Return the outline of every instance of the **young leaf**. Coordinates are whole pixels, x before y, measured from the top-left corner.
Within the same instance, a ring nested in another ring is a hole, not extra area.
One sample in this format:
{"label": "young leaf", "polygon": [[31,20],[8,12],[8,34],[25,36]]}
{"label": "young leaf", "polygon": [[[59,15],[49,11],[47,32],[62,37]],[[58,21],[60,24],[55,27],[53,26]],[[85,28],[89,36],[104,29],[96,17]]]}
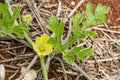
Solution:
{"label": "young leaf", "polygon": [[11,18],[17,19],[17,17],[18,19],[20,15],[20,11],[19,7],[17,7],[13,9],[13,13]]}
{"label": "young leaf", "polygon": [[71,29],[74,35],[76,35],[81,32],[80,28],[77,26],[73,26]]}
{"label": "young leaf", "polygon": [[92,25],[96,25],[104,23],[106,20],[106,16],[104,15],[98,15],[100,16],[96,16],[96,17],[92,23]]}
{"label": "young leaf", "polygon": [[94,54],[93,50],[90,48],[86,49],[80,50],[80,52],[76,52],[76,56],[81,60],[83,60],[88,56],[90,56]]}
{"label": "young leaf", "polygon": [[55,33],[56,36],[60,43],[60,40],[64,30],[64,22],[60,22],[60,24],[58,18],[56,16],[52,16],[51,18],[50,16],[50,22],[49,27],[51,31]]}
{"label": "young leaf", "polygon": [[13,32],[11,32],[18,36],[19,37],[17,38],[24,39],[24,32],[25,30],[29,30],[30,28],[29,27],[22,24],[17,24],[19,25],[15,25],[13,28]]}
{"label": "young leaf", "polygon": [[13,9],[13,13],[10,19],[9,20],[9,26],[12,26],[17,18],[19,18],[20,14],[20,10],[19,7],[17,7]]}
{"label": "young leaf", "polygon": [[72,19],[73,25],[73,26],[77,26],[81,23],[82,19],[82,14],[81,13],[77,13],[76,15],[75,13],[75,17],[74,15]]}
{"label": "young leaf", "polygon": [[8,9],[8,5],[7,4],[3,4],[2,7],[2,18],[4,18],[8,19],[9,17],[9,13],[8,15],[9,10]]}
{"label": "young leaf", "polygon": [[61,37],[64,31],[64,22],[59,22],[58,18],[56,16],[52,16],[51,18],[50,16],[50,22],[49,27],[51,31],[55,34],[56,38],[54,40],[52,39],[48,41],[54,43],[52,42],[56,42],[54,44],[55,48],[58,48],[56,49],[61,50],[62,46],[61,41]]}
{"label": "young leaf", "polygon": [[75,55],[81,60],[83,60],[87,57],[85,56],[89,56],[93,55],[93,50],[91,48],[85,49],[81,46],[79,47],[74,47],[71,51],[66,53],[63,57],[63,58],[67,63],[72,64],[75,60]]}
{"label": "young leaf", "polygon": [[64,56],[63,54],[63,58],[68,64],[72,64],[75,60],[75,57],[74,57],[76,53],[80,51],[80,50],[84,48],[82,47],[77,47],[73,48],[71,51],[67,52]]}
{"label": "young leaf", "polygon": [[1,13],[0,18],[0,28],[5,35],[7,35],[11,33],[13,33],[19,37],[19,38],[23,39],[24,37],[24,32],[25,30],[29,30],[29,27],[24,25],[25,24],[20,24],[16,25],[18,24],[15,25],[14,23],[17,18],[19,18],[20,14],[20,9],[18,7],[13,9],[13,13],[12,16],[10,16],[8,8],[8,6],[9,5],[5,4],[0,3],[0,15]]}
{"label": "young leaf", "polygon": [[110,9],[110,7],[108,6],[103,6],[100,2],[97,6],[97,8],[95,10],[95,15],[97,16],[107,14]]}
{"label": "young leaf", "polygon": [[87,22],[86,20],[86,25],[83,26],[87,26],[88,28],[89,24],[90,26],[93,21],[95,17],[94,18],[93,9],[93,4],[89,2],[88,4],[87,2],[86,11],[86,18]]}
{"label": "young leaf", "polygon": [[[110,9],[110,7],[106,6],[104,6],[101,4],[100,3],[98,4],[96,10],[95,8],[95,12],[93,12],[93,7],[92,3],[88,3],[86,9],[86,22],[87,26],[93,25],[97,25],[102,23],[106,21],[106,17],[105,14],[107,14]],[[85,26],[84,24],[83,26]]]}
{"label": "young leaf", "polygon": [[69,64],[72,64],[75,60],[74,56],[73,55],[69,55],[69,54],[69,53],[62,56],[65,61]]}
{"label": "young leaf", "polygon": [[56,38],[52,38],[52,36],[47,42],[48,44],[52,44],[54,47],[54,49],[59,49],[59,46],[57,42]]}
{"label": "young leaf", "polygon": [[88,4],[87,2],[86,11],[86,15],[87,17],[91,17],[92,14],[93,16],[93,4],[89,2]]}
{"label": "young leaf", "polygon": [[59,35],[58,33],[58,38],[61,39],[61,37],[64,31],[64,26],[65,26],[64,22],[60,22],[59,24],[58,31]]}
{"label": "young leaf", "polygon": [[97,33],[94,31],[88,31],[84,33],[86,37],[92,37],[96,35]]}
{"label": "young leaf", "polygon": [[52,31],[55,33],[57,32],[55,31],[56,29],[57,26],[58,28],[59,22],[59,21],[57,17],[55,16],[51,16],[49,20],[50,22],[49,27],[51,30]]}

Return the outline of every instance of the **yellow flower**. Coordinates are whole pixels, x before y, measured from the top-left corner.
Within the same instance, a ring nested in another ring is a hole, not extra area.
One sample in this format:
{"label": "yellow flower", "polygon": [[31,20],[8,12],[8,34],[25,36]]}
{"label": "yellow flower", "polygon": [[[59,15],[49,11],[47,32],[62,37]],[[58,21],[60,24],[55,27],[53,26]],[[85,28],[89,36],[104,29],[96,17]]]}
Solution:
{"label": "yellow flower", "polygon": [[42,34],[44,35],[41,35],[41,37],[37,36],[35,42],[34,44],[33,42],[33,48],[39,56],[44,55],[42,56],[49,55],[53,50],[53,46],[51,44],[47,44],[47,42],[49,39],[51,37],[46,34]]}

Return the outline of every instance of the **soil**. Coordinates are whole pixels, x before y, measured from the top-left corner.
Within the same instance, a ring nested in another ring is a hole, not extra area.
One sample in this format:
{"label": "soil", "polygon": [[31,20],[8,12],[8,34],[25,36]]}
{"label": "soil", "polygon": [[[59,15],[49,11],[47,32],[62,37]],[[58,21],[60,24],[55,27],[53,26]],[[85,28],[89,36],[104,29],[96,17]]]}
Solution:
{"label": "soil", "polygon": [[[15,40],[11,38],[9,39],[1,40],[0,43],[0,64],[4,64],[6,69],[6,75],[5,80],[7,80],[14,74],[16,75],[11,78],[11,80],[14,80],[19,77],[21,73],[20,70],[21,66],[27,66],[33,58],[35,54],[33,54],[34,52],[31,48],[26,46],[22,44],[18,41]],[[105,74],[103,74],[98,70],[98,66],[101,66],[106,69],[104,73],[108,74],[111,76],[111,80],[116,80],[112,78],[118,76],[120,70],[120,58],[118,58],[119,60],[115,61],[113,60],[110,62],[105,61],[105,62],[98,64],[90,64],[83,61],[76,61],[82,68],[84,71],[92,77],[92,79],[97,80],[104,79],[102,80],[107,80]],[[76,11],[85,12],[85,7],[87,2],[92,2],[94,5],[95,7],[98,3],[102,3],[103,5],[107,5],[111,7],[111,9],[109,13],[107,15],[107,19],[106,23],[111,29],[109,30],[119,30],[120,22],[120,0],[89,0],[85,2],[84,2],[81,7]],[[61,54],[57,55],[55,55],[53,59],[50,61],[50,65],[48,73],[49,75],[49,79],[58,80],[65,80],[63,72],[62,72],[58,71],[61,70],[62,71],[62,67],[60,62],[58,58],[62,59]],[[71,9],[73,9],[77,4],[80,0],[61,0],[62,4],[63,5]],[[68,74],[68,80],[87,80],[81,73],[78,77],[78,75]],[[88,58],[89,60],[93,60],[95,59],[93,58],[101,59],[101,55],[104,59],[104,57],[110,57],[110,55],[108,54],[102,54],[100,55],[96,53],[94,58],[92,57]],[[120,52],[118,48],[116,48],[116,45],[120,45],[116,43],[117,44],[109,45],[114,47],[111,48],[113,49],[113,53],[115,53],[115,55],[120,55],[119,52]],[[36,70],[38,70],[40,66],[39,64],[39,60],[37,60],[35,64],[31,67],[34,68]],[[24,1],[20,0],[12,0],[12,5],[20,3],[24,3]],[[24,8],[21,13],[22,15],[28,11],[30,11],[31,10],[25,10],[28,9],[28,6]],[[34,31],[35,30],[31,30],[30,35],[32,38],[36,36],[36,35]],[[68,69],[69,65],[62,61],[65,67],[66,67],[65,69],[72,70],[70,65],[70,69],[69,68]],[[50,0],[49,4],[57,4],[59,3],[55,0]],[[24,56],[20,58],[22,59],[17,60],[13,60],[9,61],[10,59],[13,59],[20,56]],[[35,19],[32,26],[33,27],[34,27],[38,26],[38,22],[37,25]],[[55,7],[50,9],[45,8],[47,9],[45,10],[50,10],[51,12],[57,8]],[[100,35],[105,36],[100,32],[98,32],[99,36],[96,38],[101,38]],[[107,44],[110,44],[104,41],[103,43],[101,41],[100,44]],[[115,39],[119,39],[119,34],[116,35]],[[43,0],[34,0],[38,3],[39,3]],[[75,70],[73,70],[76,74],[80,73]],[[25,54],[31,55],[33,56],[26,56],[24,57]],[[71,2],[75,2],[75,5],[72,5]],[[50,16],[46,14],[47,19]],[[105,46],[107,52],[108,51],[111,49],[107,49]],[[95,39],[89,40],[92,41],[97,40]],[[109,33],[108,36],[113,35]],[[38,80],[41,78],[39,77],[36,79]],[[119,27],[117,28],[112,28],[114,27]],[[2,1],[4,0],[0,0],[0,2]],[[35,29],[39,29],[38,27]],[[41,75],[40,73],[38,76]],[[40,34],[42,33],[40,32],[39,32]],[[112,66],[110,65],[113,64]],[[29,13],[31,12],[27,12]],[[39,35],[38,33],[37,35]],[[8,61],[6,61],[7,59]],[[18,73],[17,71],[18,69]],[[93,68],[94,67],[96,68]],[[16,74],[15,73],[16,71]],[[77,77],[79,78],[76,78]]]}

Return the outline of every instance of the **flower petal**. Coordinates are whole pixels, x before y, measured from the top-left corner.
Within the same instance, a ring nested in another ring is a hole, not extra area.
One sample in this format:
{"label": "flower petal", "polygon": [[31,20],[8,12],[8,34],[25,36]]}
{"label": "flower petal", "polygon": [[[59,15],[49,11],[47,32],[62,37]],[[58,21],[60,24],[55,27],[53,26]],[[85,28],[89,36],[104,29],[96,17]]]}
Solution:
{"label": "flower petal", "polygon": [[33,44],[33,49],[37,52],[35,53],[40,53],[39,47],[34,43]]}
{"label": "flower petal", "polygon": [[37,44],[41,43],[39,41],[40,37],[38,36],[37,35],[35,42],[35,44],[39,45]]}
{"label": "flower petal", "polygon": [[[36,39],[35,43],[33,43],[33,48],[39,56],[44,55],[42,56],[49,55],[53,50],[53,46],[51,44],[47,44],[47,42],[50,37],[50,36],[46,34],[42,34],[44,35],[41,35],[41,37],[37,36]],[[45,50],[43,51],[40,50],[41,45],[42,46],[44,46]]]}
{"label": "flower petal", "polygon": [[48,34],[43,34],[43,36],[42,34],[40,38],[41,42],[39,43],[46,43],[50,37],[51,36],[46,35]]}
{"label": "flower petal", "polygon": [[49,55],[53,50],[53,46],[51,44],[47,44],[46,47],[46,49],[43,55]]}

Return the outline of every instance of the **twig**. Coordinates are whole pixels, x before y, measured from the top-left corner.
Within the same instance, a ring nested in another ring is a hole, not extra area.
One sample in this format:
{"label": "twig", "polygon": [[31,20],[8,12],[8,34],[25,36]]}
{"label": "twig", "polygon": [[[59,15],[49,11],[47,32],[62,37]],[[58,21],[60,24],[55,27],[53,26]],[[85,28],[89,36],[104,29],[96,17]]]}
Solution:
{"label": "twig", "polygon": [[39,16],[38,12],[35,12],[39,10],[37,9],[36,11],[36,8],[34,8],[30,0],[26,0],[27,3],[31,10],[33,14],[36,19],[37,23],[38,21],[39,26],[43,33],[46,33],[43,27],[42,28],[42,24],[39,22],[41,22],[40,15]]}
{"label": "twig", "polygon": [[117,18],[116,21],[120,21],[120,18]]}
{"label": "twig", "polygon": [[73,63],[72,66],[76,67],[88,80],[92,80],[91,79],[80,67],[75,63]]}
{"label": "twig", "polygon": [[58,0],[58,7],[56,16],[59,16],[60,15],[61,7],[61,2]]}
{"label": "twig", "polygon": [[[108,61],[116,60],[120,59],[120,56],[117,56],[115,57],[104,59],[97,60],[97,62],[100,62],[98,63]],[[85,62],[91,63],[95,63],[95,61],[93,60],[89,60]]]}
{"label": "twig", "polygon": [[14,34],[9,34],[9,38],[10,37],[15,40],[21,43],[22,44],[23,44],[28,47],[31,48],[31,47],[26,41],[17,39],[16,36],[12,35]]}
{"label": "twig", "polygon": [[52,56],[48,56],[48,57],[46,61],[46,67],[47,71],[48,71],[50,63],[50,62],[53,58],[55,55],[55,53],[53,53]]}
{"label": "twig", "polygon": [[0,51],[10,50],[20,48],[25,47],[23,46],[18,46],[16,47],[8,48],[4,49],[0,49]]}
{"label": "twig", "polygon": [[102,74],[106,76],[107,80],[108,80],[112,79],[106,74],[104,70],[100,69],[99,71],[103,73]]}
{"label": "twig", "polygon": [[120,80],[120,75],[118,75],[118,77],[114,80]]}
{"label": "twig", "polygon": [[[71,75],[75,75],[75,76],[79,74],[76,72],[70,71],[66,71],[66,73]],[[56,69],[58,70],[56,71],[63,73],[63,70]]]}
{"label": "twig", "polygon": [[18,68],[15,73],[11,76],[10,76],[8,80],[12,80],[13,76],[14,78],[15,76],[19,71],[20,68]]}
{"label": "twig", "polygon": [[68,80],[65,68],[63,62],[60,58],[55,57],[55,59],[57,59],[61,64],[63,70],[64,80]]}
{"label": "twig", "polygon": [[69,17],[65,19],[65,23],[68,19],[69,18],[75,13],[75,12],[82,4],[85,0],[80,0],[79,2],[75,7],[70,13],[68,16]]}
{"label": "twig", "polygon": [[101,28],[93,27],[88,29],[93,29],[103,31],[114,33],[116,33],[120,34],[120,32],[119,31],[109,30]]}
{"label": "twig", "polygon": [[16,80],[21,80],[24,76],[30,69],[36,61],[38,58],[37,54],[36,56],[34,56],[33,60],[30,62],[26,69],[23,73],[24,74],[20,75],[20,77]]}
{"label": "twig", "polygon": [[32,57],[34,56],[30,56],[28,57],[18,57],[20,58],[16,57],[11,59],[3,60],[0,61],[0,65],[2,63],[13,61],[19,60]]}
{"label": "twig", "polygon": [[80,80],[79,79],[81,75],[77,75],[76,80]]}

